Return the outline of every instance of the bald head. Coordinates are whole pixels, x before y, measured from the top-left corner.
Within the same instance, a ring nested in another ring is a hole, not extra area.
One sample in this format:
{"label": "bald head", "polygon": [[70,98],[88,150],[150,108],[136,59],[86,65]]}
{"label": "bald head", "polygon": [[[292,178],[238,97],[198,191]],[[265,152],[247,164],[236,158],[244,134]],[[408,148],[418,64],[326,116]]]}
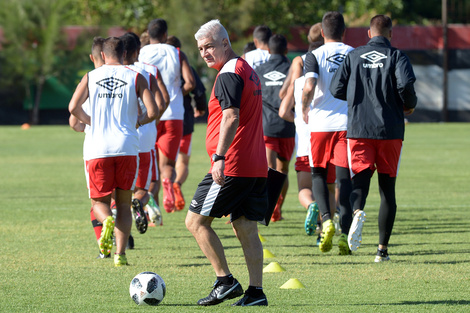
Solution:
{"label": "bald head", "polygon": [[388,38],[391,38],[392,24],[391,18],[385,15],[376,15],[371,19],[370,24],[370,37],[381,36]]}

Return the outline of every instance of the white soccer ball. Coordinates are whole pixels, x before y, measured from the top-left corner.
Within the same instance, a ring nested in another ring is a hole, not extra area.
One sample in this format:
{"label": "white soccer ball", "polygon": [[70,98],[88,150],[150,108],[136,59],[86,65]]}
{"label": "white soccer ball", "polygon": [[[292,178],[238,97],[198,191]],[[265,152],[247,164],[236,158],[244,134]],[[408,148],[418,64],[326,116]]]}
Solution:
{"label": "white soccer ball", "polygon": [[157,274],[152,272],[142,272],[135,276],[132,280],[130,284],[129,290],[131,298],[136,304],[141,305],[147,305],[156,306],[162,301],[165,296],[166,291],[166,287],[165,283],[161,277]]}

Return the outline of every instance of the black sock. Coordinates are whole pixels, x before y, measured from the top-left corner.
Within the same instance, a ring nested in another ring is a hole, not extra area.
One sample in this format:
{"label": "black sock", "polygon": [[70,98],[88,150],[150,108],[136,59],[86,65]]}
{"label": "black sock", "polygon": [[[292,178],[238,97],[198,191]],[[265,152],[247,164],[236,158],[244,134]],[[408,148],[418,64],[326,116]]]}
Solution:
{"label": "black sock", "polygon": [[258,298],[264,295],[263,289],[262,287],[258,287],[252,286],[250,285],[246,291],[246,294],[254,298]]}
{"label": "black sock", "polygon": [[219,277],[217,277],[217,280],[221,282],[224,285],[232,285],[234,281],[234,278],[232,274],[228,274],[230,275]]}
{"label": "black sock", "polygon": [[382,257],[386,257],[388,254],[388,253],[387,249],[379,249],[378,247],[377,251],[377,255]]}
{"label": "black sock", "polygon": [[327,168],[311,167],[312,179],[312,191],[317,204],[319,209],[319,213],[322,221],[327,221],[325,220],[331,219],[330,207],[329,202],[329,192],[327,182]]}

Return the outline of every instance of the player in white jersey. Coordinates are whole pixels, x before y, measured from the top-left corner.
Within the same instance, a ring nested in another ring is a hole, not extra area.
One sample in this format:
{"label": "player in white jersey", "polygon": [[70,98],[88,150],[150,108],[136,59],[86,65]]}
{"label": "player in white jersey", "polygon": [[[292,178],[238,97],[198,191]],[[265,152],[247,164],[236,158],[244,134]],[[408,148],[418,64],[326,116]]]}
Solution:
{"label": "player in white jersey", "polygon": [[[352,220],[352,213],[349,198],[351,187],[347,157],[347,143],[346,139],[347,119],[347,103],[333,97],[329,90],[329,86],[334,73],[346,56],[353,48],[341,42],[345,31],[344,17],[338,12],[331,11],[324,14],[322,21],[322,28],[321,32],[324,39],[324,45],[307,54],[305,61],[305,83],[302,96],[303,119],[308,123],[311,144],[310,165],[312,169],[312,181],[313,193],[319,207],[323,225],[321,241],[319,247],[321,252],[329,252],[332,247],[332,239],[335,233],[333,218],[335,207],[331,208],[329,201],[329,195],[335,192],[335,179],[340,190],[339,199],[341,218],[341,227],[343,232],[338,243],[341,255],[351,254],[347,242],[347,236]],[[336,167],[336,176],[330,171],[331,167]],[[309,107],[313,98],[313,108]]]}
{"label": "player in white jersey", "polygon": [[[142,47],[139,57],[139,62],[155,65],[158,69],[162,76],[170,97],[170,102],[169,106],[163,114],[157,127],[158,131],[156,146],[159,154],[159,165],[163,188],[163,201],[164,207],[167,212],[173,212],[175,209],[175,201],[173,187],[174,180],[176,175],[175,170],[176,159],[181,138],[183,134],[183,121],[184,117],[183,94],[189,93],[195,86],[195,81],[188,62],[180,62],[178,50],[174,47],[165,43],[167,36],[167,25],[164,19],[155,19],[150,22],[148,26],[148,32],[150,39],[150,44]],[[181,88],[181,78],[185,80]],[[158,187],[156,191],[158,194]]]}
{"label": "player in white jersey", "polygon": [[[138,175],[134,192],[134,198],[132,201],[132,210],[137,230],[141,233],[145,233],[148,225],[144,208],[149,201],[150,197],[148,192],[152,178],[157,177],[158,173],[157,165],[154,153],[156,137],[157,137],[157,126],[159,118],[137,129],[139,136],[139,166]],[[124,44],[126,55],[124,59],[124,65],[133,70],[143,75],[146,79],[151,91],[154,94],[158,109],[157,111],[164,110],[164,102],[163,97],[158,87],[156,78],[144,69],[135,65],[139,51],[140,39],[133,33],[127,33],[120,37]],[[158,208],[150,207],[153,211],[149,212],[154,223],[161,215]],[[139,98],[140,107],[143,112],[145,107]]]}
{"label": "player in white jersey", "polygon": [[254,29],[253,34],[253,41],[255,45],[256,49],[248,52],[242,56],[253,69],[256,69],[256,67],[266,62],[270,58],[268,43],[270,38],[272,34],[270,28],[264,25],[259,25]]}
{"label": "player in white jersey", "polygon": [[[90,126],[87,132],[84,155],[86,164],[87,182],[95,216],[98,221],[102,223],[103,227],[99,241],[101,252],[106,255],[110,253],[112,246],[112,233],[115,229],[116,245],[116,251],[114,261],[116,267],[128,264],[125,251],[132,223],[132,219],[130,210],[132,193],[134,187],[138,162],[138,136],[136,128],[141,125],[151,122],[157,117],[157,107],[153,96],[144,77],[122,65],[124,50],[122,41],[115,37],[109,37],[104,41],[102,54],[104,65],[86,74],[79,84],[69,104],[69,111],[82,122]],[[110,207],[112,190],[116,190],[116,205],[117,213],[115,222]],[[147,110],[145,113],[139,114],[137,97],[142,99]],[[89,115],[83,110],[82,105],[89,98],[90,108]]]}

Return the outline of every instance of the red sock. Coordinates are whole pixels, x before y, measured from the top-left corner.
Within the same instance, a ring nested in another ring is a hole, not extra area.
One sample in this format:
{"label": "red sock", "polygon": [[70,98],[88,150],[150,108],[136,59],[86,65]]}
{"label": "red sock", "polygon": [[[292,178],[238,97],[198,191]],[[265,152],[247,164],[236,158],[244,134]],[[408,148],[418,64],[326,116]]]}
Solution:
{"label": "red sock", "polygon": [[103,227],[102,223],[98,222],[95,217],[93,211],[93,206],[90,211],[90,215],[91,221],[95,234],[97,240],[99,240],[99,239],[101,235],[102,227]]}

